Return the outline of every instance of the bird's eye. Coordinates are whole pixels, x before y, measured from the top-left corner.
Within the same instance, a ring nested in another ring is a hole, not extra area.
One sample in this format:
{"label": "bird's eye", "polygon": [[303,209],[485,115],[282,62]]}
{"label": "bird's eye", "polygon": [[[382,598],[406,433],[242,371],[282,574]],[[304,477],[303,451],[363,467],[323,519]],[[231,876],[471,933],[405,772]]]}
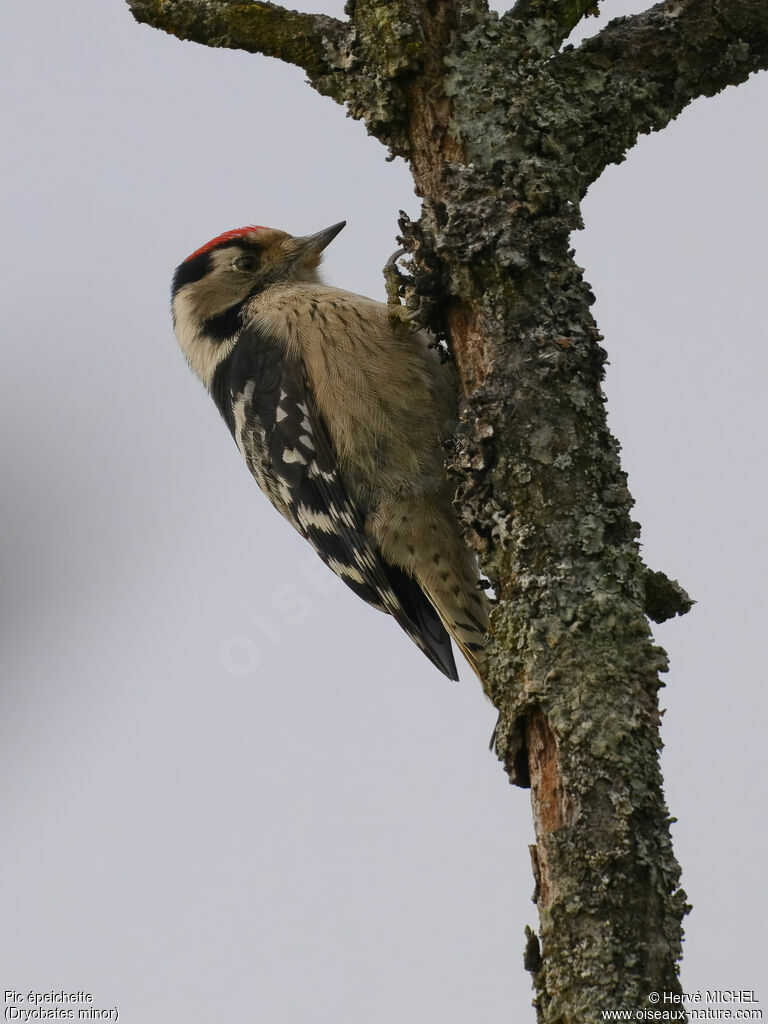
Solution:
{"label": "bird's eye", "polygon": [[249,271],[255,269],[255,261],[253,257],[248,255],[240,255],[234,259],[232,265],[233,269],[240,271]]}

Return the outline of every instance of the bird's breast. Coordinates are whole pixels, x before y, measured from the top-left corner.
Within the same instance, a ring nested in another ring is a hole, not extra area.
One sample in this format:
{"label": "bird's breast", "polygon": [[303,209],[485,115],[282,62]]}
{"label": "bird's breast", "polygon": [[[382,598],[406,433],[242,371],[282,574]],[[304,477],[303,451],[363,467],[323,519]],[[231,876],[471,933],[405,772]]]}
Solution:
{"label": "bird's breast", "polygon": [[336,289],[317,286],[276,290],[262,297],[253,311],[261,326],[284,343],[287,358],[303,362],[308,384],[338,455],[340,467],[349,486],[363,498],[372,491],[391,490],[412,492],[441,486],[444,481],[442,441],[452,431],[456,413],[456,401],[449,378],[425,334],[390,325],[387,306],[373,300]]}

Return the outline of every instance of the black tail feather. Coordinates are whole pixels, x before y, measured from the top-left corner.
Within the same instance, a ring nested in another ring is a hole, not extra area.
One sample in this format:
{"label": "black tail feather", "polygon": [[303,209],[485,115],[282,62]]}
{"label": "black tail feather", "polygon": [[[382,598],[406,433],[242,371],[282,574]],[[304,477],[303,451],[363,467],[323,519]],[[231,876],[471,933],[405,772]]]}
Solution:
{"label": "black tail feather", "polygon": [[405,622],[401,624],[435,666],[451,680],[459,680],[451,644],[451,639],[438,614],[416,580],[394,566],[384,563],[385,572],[394,592],[399,600],[410,621],[411,630]]}

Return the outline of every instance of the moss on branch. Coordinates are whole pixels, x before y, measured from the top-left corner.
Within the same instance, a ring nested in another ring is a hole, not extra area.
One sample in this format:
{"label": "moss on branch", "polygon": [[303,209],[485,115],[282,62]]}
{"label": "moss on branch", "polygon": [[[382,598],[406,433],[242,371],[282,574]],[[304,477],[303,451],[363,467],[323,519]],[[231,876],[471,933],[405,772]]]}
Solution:
{"label": "moss on branch", "polygon": [[647,569],[644,578],[644,587],[645,597],[644,608],[646,613],[654,622],[661,623],[677,615],[683,615],[690,611],[695,603],[690,597],[678,581],[669,579],[664,573]]}

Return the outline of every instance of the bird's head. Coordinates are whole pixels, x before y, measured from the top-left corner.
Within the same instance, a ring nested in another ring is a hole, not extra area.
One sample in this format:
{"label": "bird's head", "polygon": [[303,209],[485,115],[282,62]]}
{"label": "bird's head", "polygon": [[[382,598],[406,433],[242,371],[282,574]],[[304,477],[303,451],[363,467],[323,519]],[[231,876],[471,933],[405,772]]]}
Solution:
{"label": "bird's head", "polygon": [[252,298],[272,285],[287,283],[318,283],[317,270],[324,250],[347,223],[343,221],[311,235],[294,236],[276,229],[253,225],[225,232],[203,245],[184,260],[175,271],[172,287],[172,312],[177,337],[191,365],[205,383],[210,384],[212,362],[221,358],[223,342],[233,339],[241,327],[243,309]]}
{"label": "bird's head", "polygon": [[323,251],[347,223],[343,221],[312,235],[294,236],[279,230],[253,225],[223,233],[202,246],[185,259],[175,272],[172,289],[174,313],[178,313],[176,299],[183,292],[196,315],[205,320],[222,312],[273,284],[293,281],[318,282],[317,270]]}

